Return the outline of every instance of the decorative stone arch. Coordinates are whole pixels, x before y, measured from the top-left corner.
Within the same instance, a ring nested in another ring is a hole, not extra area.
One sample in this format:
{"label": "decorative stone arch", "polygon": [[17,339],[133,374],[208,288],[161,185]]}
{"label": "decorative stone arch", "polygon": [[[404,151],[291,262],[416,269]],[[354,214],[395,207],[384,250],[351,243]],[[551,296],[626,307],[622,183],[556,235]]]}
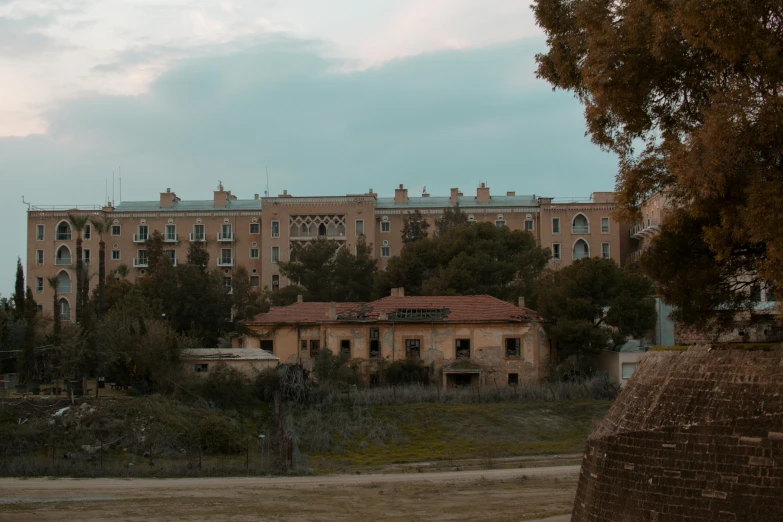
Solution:
{"label": "decorative stone arch", "polygon": [[578,212],[572,219],[572,233],[589,233],[590,229],[590,222],[588,217],[584,213]]}
{"label": "decorative stone arch", "polygon": [[57,223],[55,230],[55,239],[59,241],[70,240],[72,239],[72,226],[68,220],[64,219]]}
{"label": "decorative stone arch", "polygon": [[55,251],[55,265],[64,266],[70,266],[73,261],[73,256],[71,250],[69,246],[62,243]]}
{"label": "decorative stone arch", "polygon": [[71,293],[72,289],[72,279],[70,273],[66,270],[61,270],[57,273],[58,285],[58,294],[66,294]]}
{"label": "decorative stone arch", "polygon": [[575,260],[590,257],[590,247],[588,242],[583,238],[578,238],[573,242],[572,249],[572,259]]}
{"label": "decorative stone arch", "polygon": [[65,297],[60,297],[58,301],[58,305],[60,308],[60,320],[71,320],[71,305],[69,300]]}

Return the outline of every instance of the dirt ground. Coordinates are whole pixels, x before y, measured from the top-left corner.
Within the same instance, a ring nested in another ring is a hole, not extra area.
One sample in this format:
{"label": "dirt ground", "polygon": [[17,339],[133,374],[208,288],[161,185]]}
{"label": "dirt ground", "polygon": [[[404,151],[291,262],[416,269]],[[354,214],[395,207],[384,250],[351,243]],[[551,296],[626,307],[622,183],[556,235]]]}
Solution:
{"label": "dirt ground", "polygon": [[542,519],[567,520],[573,503],[579,466],[554,466],[546,467],[423,473],[257,478],[136,479],[0,479],[0,520],[28,521],[101,520],[143,521],[156,520],[194,520],[343,521],[474,520],[513,521]]}

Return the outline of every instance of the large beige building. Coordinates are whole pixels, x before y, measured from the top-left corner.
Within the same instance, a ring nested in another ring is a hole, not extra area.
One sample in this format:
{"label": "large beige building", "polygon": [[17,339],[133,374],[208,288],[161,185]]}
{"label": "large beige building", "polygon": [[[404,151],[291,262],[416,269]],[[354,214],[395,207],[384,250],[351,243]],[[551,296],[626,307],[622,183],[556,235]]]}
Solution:
{"label": "large beige building", "polygon": [[[418,210],[431,225],[430,231],[446,209],[459,206],[473,222],[485,222],[531,232],[541,245],[552,250],[552,267],[564,266],[579,258],[596,256],[615,259],[619,263],[632,249],[630,227],[612,219],[614,207],[613,193],[596,193],[582,201],[553,199],[507,192],[494,196],[483,183],[467,196],[457,188],[452,188],[449,196],[433,197],[426,193],[411,197],[402,185],[395,189],[394,197],[380,197],[372,191],[344,196],[293,196],[285,191],[276,197],[239,199],[221,185],[209,200],[182,201],[169,188],[155,201],[125,202],[112,206],[72,209],[31,207],[28,213],[27,271],[29,284],[45,312],[52,313],[52,291],[46,277],[58,276],[61,312],[67,318],[74,304],[74,274],[76,233],[68,221],[68,212],[108,219],[110,227],[105,234],[107,273],[123,264],[131,268],[131,278],[142,276],[148,267],[145,241],[156,229],[164,235],[168,253],[175,264],[185,262],[190,242],[203,242],[210,254],[210,265],[222,271],[229,288],[233,269],[241,265],[247,268],[253,285],[276,289],[290,284],[278,271],[278,261],[288,261],[292,244],[326,236],[353,250],[360,235],[372,245],[381,270],[391,257],[400,253],[403,245],[401,235],[405,216]],[[84,254],[92,288],[97,282],[97,262],[99,237],[89,224],[82,233]]]}

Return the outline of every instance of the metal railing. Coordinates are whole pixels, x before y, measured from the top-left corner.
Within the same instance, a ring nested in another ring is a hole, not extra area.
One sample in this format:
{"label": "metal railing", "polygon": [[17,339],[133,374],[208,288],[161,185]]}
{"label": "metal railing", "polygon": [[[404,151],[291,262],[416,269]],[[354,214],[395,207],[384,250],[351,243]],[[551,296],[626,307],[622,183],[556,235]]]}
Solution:
{"label": "metal railing", "polygon": [[573,225],[572,228],[572,233],[575,234],[589,234],[589,225],[585,226],[581,225]]}
{"label": "metal railing", "polygon": [[575,260],[587,258],[589,257],[589,253],[587,252],[574,252],[573,257]]}
{"label": "metal railing", "polygon": [[136,243],[145,243],[147,240],[149,236],[147,235],[133,234],[133,242]]}
{"label": "metal railing", "polygon": [[170,235],[166,235],[164,242],[169,243],[174,243],[178,242],[178,234],[174,233],[176,234]]}
{"label": "metal railing", "polygon": [[64,258],[56,258],[55,261],[55,265],[62,265],[60,266],[67,265],[71,265],[72,263],[72,258],[70,257],[66,257],[68,258],[62,257]]}
{"label": "metal railing", "polygon": [[189,241],[192,242],[204,242],[206,241],[206,237],[204,233],[190,233],[189,236]]}
{"label": "metal railing", "polygon": [[233,258],[229,257],[228,258],[224,257],[220,257],[222,258],[218,258],[218,266],[225,267],[229,266],[227,267],[233,266]]}
{"label": "metal railing", "polygon": [[217,240],[220,242],[232,242],[234,241],[234,237],[233,233],[225,234],[221,233],[220,231],[217,235]]}
{"label": "metal railing", "polygon": [[147,258],[134,258],[133,261],[133,267],[138,268],[148,267],[149,266],[149,262]]}

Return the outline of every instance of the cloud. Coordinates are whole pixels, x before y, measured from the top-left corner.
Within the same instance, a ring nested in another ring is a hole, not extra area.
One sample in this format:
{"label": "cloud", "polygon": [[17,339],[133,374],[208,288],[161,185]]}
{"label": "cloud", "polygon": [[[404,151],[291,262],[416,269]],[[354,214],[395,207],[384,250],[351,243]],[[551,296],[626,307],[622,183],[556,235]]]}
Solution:
{"label": "cloud", "polygon": [[122,164],[124,200],[155,199],[158,192],[169,186],[185,199],[208,199],[219,178],[240,198],[264,191],[265,167],[269,166],[271,191],[276,194],[285,189],[296,195],[337,195],[373,189],[387,196],[399,182],[414,187],[426,185],[432,194],[446,194],[453,185],[470,194],[479,181],[487,181],[495,194],[508,190],[556,196],[584,196],[595,190],[611,190],[617,160],[594,147],[585,136],[581,107],[570,95],[552,92],[548,85],[534,79],[534,54],[544,49],[543,40],[527,40],[486,48],[436,52],[394,61],[362,71],[339,73],[341,61],[324,56],[324,43],[272,35],[236,52],[223,51],[177,61],[140,95],[126,96],[91,94],[57,104],[44,115],[50,124],[47,133],[20,138],[0,138],[0,179],[5,184],[0,196],[0,220],[13,224],[9,253],[0,260],[0,292],[9,292],[15,253],[24,253],[24,219],[21,195],[37,204],[101,204],[104,198],[105,181]]}

